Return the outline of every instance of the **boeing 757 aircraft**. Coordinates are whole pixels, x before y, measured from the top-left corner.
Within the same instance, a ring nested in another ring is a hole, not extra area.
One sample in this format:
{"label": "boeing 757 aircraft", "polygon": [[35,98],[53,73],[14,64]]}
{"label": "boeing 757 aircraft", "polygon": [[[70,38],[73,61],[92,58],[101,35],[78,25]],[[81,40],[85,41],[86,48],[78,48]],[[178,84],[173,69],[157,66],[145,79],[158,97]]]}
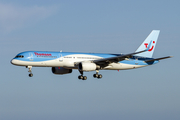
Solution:
{"label": "boeing 757 aircraft", "polygon": [[78,76],[79,79],[85,80],[88,78],[82,74],[85,72],[92,71],[96,71],[96,73],[92,76],[95,78],[102,78],[102,74],[99,74],[99,70],[122,70],[133,69],[147,66],[155,64],[159,62],[159,60],[160,60],[172,57],[172,56],[163,57],[159,58],[152,58],[160,31],[158,30],[153,30],[149,35],[134,53],[126,54],[116,54],[88,53],[66,52],[61,52],[63,51],[57,52],[35,51],[30,51],[22,52],[18,54],[11,61],[12,65],[23,66],[27,66],[25,67],[29,69],[29,77],[33,77],[32,71],[32,67],[52,67],[52,73],[61,75],[66,74],[72,73],[72,69],[78,69],[81,75]]}

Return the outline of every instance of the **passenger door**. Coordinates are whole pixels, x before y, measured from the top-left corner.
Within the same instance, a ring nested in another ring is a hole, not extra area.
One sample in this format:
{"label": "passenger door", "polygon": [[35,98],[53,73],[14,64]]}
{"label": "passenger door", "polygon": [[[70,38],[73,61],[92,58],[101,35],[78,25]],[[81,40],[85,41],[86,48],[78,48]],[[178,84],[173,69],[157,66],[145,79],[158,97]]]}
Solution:
{"label": "passenger door", "polygon": [[63,57],[61,52],[59,55],[59,62],[63,62]]}
{"label": "passenger door", "polygon": [[29,60],[32,61],[33,61],[33,53],[29,53]]}

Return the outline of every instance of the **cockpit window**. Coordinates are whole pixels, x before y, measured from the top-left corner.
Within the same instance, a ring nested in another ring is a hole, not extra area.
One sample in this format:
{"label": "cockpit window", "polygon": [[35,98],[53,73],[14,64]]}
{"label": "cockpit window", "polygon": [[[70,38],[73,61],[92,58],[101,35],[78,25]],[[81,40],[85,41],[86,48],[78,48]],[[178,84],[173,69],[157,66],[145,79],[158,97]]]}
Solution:
{"label": "cockpit window", "polygon": [[22,55],[18,55],[14,58],[24,58],[24,56]]}

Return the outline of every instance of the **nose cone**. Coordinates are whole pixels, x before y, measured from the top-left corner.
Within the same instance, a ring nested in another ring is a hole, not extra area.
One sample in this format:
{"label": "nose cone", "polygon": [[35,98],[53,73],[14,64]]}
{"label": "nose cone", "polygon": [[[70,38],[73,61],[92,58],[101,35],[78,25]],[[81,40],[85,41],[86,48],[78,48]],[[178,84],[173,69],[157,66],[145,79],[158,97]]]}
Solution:
{"label": "nose cone", "polygon": [[16,60],[12,59],[11,61],[11,65],[12,63],[14,66],[15,62],[14,61]]}
{"label": "nose cone", "polygon": [[12,59],[11,62],[11,64],[15,65],[19,65],[19,64],[18,60],[14,59]]}

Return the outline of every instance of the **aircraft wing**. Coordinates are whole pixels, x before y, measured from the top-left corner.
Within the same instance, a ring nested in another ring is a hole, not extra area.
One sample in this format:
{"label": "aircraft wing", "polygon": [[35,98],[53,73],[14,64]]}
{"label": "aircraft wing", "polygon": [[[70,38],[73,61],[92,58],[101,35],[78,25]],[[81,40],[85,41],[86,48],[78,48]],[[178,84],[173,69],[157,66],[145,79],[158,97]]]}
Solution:
{"label": "aircraft wing", "polygon": [[159,58],[148,60],[144,61],[146,62],[153,62],[153,61],[165,59],[173,57],[174,56],[169,56],[165,57]]}
{"label": "aircraft wing", "polygon": [[95,60],[91,62],[93,62],[103,67],[104,67],[113,62],[117,62],[125,60],[127,58],[132,58],[133,56],[133,55],[148,51],[148,49],[145,50],[133,53],[121,55],[114,57],[107,58]]}

